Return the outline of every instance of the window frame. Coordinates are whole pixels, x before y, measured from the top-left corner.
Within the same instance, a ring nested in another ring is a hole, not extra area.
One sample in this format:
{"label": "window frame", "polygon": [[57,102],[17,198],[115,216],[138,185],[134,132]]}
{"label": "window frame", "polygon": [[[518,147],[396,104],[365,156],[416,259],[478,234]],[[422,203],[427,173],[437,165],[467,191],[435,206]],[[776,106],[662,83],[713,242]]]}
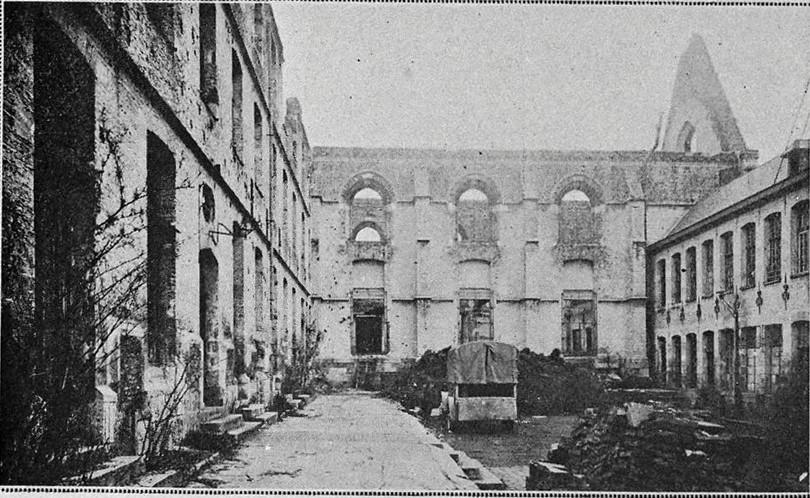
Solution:
{"label": "window frame", "polygon": [[743,241],[743,251],[741,281],[741,289],[747,289],[755,287],[756,283],[756,226],[754,222],[744,224],[740,231]]}
{"label": "window frame", "polygon": [[765,276],[764,281],[765,285],[777,283],[781,280],[781,212],[774,212],[765,217],[764,223],[765,229],[765,242],[764,246],[765,254]]}

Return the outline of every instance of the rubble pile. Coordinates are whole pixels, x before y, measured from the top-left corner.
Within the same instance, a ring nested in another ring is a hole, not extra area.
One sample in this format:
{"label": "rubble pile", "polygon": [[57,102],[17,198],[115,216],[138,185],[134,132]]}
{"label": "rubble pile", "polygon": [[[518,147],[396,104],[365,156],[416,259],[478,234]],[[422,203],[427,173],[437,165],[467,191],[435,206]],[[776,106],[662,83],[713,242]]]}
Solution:
{"label": "rubble pile", "polygon": [[555,415],[579,413],[586,408],[605,404],[603,383],[591,369],[565,362],[557,349],[549,356],[536,353],[526,348],[519,352],[518,363],[517,407],[520,415]]}
{"label": "rubble pile", "polygon": [[549,452],[549,462],[532,462],[526,489],[578,489],[628,491],[732,491],[743,489],[748,460],[751,450],[762,441],[757,436],[734,435],[723,426],[704,419],[705,413],[630,402],[625,408],[614,408],[600,415],[593,412],[586,415],[570,436]]}

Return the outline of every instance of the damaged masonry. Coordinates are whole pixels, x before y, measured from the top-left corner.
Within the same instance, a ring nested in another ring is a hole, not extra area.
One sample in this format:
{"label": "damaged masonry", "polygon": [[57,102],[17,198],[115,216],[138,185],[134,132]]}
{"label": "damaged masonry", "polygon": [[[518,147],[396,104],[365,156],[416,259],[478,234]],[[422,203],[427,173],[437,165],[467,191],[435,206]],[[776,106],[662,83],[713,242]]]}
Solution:
{"label": "damaged masonry", "polygon": [[[745,456],[786,436],[807,440],[806,422],[774,436],[772,412],[807,413],[806,378],[810,313],[808,250],[810,138],[792,131],[788,147],[775,158],[761,158],[742,132],[702,36],[684,37],[668,110],[650,150],[494,150],[310,145],[301,101],[284,93],[285,54],[274,6],[268,3],[40,3],[4,5],[2,313],[2,484],[173,485],[430,489],[725,490],[762,489]],[[480,348],[486,370],[505,352],[516,364],[511,381],[468,383],[446,376],[446,361],[459,347]],[[508,427],[512,436],[464,435],[459,407]],[[369,433],[381,440],[358,448],[354,471],[329,468],[347,457],[324,449]],[[370,464],[389,469],[419,460],[421,477],[393,471],[386,482],[372,482]],[[651,475],[669,470],[672,478],[646,488]],[[312,107],[306,118],[319,125],[327,109]],[[793,480],[803,467],[794,461],[780,465]],[[309,461],[282,469],[281,457]],[[655,459],[654,472],[641,471],[645,457]],[[399,402],[419,420],[369,390]]]}

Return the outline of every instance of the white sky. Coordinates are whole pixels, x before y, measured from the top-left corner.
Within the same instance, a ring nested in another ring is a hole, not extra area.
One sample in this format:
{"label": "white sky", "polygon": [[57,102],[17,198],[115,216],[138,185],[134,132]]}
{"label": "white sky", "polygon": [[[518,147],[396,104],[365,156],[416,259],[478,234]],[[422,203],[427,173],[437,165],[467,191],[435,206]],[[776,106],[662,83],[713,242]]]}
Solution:
{"label": "white sky", "polygon": [[[300,98],[310,144],[330,146],[464,148],[478,149],[641,150],[651,147],[659,114],[667,111],[678,59],[694,31],[703,37],[748,147],[759,149],[762,162],[778,154],[787,145],[795,114],[810,74],[810,8],[616,6],[391,4],[276,2],[273,6],[285,53],[284,94]],[[803,105],[797,129],[801,130],[810,111],[810,96]]]}

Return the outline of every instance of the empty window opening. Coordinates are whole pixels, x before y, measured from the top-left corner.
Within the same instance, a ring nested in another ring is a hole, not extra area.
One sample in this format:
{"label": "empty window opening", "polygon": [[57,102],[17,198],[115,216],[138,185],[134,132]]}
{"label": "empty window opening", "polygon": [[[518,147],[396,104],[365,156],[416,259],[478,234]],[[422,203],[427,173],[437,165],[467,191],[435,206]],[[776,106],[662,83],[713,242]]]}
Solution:
{"label": "empty window opening", "polygon": [[682,151],[688,153],[696,150],[696,145],[694,137],[695,133],[695,128],[690,122],[686,122],[683,126],[680,133],[680,138],[679,142],[681,143]]}
{"label": "empty window opening", "polygon": [[244,140],[243,135],[243,83],[241,63],[236,52],[232,50],[232,98],[231,107],[232,149],[237,158],[237,166],[243,167],[243,145]]}
{"label": "empty window opening", "polygon": [[458,241],[486,242],[495,240],[494,225],[494,217],[488,197],[480,190],[472,188],[465,191],[458,198],[456,214],[457,236]]}
{"label": "empty window opening", "polygon": [[374,200],[382,202],[382,198],[380,194],[375,190],[371,188],[367,187],[360,190],[353,196],[353,200]]}
{"label": "empty window opening", "polygon": [[564,349],[565,354],[576,356],[595,355],[597,350],[596,329],[596,308],[595,297],[585,299],[565,299],[563,307]]}
{"label": "empty window opening", "polygon": [[95,224],[99,201],[95,186],[95,77],[92,69],[76,46],[55,24],[39,19],[48,25],[34,29],[33,105],[34,165],[33,169],[35,294],[36,330],[42,340],[43,356],[49,364],[40,366],[55,372],[68,372],[83,368],[87,377],[69,387],[82,386],[70,395],[91,396],[94,378],[92,365],[72,365],[77,358],[85,360],[90,356],[84,353],[94,343],[93,326],[96,316],[92,283],[87,277],[93,266],[96,255],[94,249]]}
{"label": "empty window opening", "polygon": [[368,226],[359,230],[355,236],[355,241],[360,242],[381,242],[382,240],[380,233],[373,227]]}
{"label": "empty window opening", "polygon": [[263,118],[258,105],[254,103],[253,109],[254,113],[254,143],[253,147],[254,161],[254,176],[255,182],[261,193],[264,189],[264,174],[263,162],[264,158],[263,149]]}
{"label": "empty window opening", "polygon": [[201,197],[202,195],[201,209],[204,220],[208,223],[214,222],[216,213],[215,199],[212,188],[206,184],[201,185]]}
{"label": "empty window opening", "polygon": [[243,362],[241,361],[244,355],[244,327],[245,317],[244,304],[245,284],[244,280],[245,276],[244,265],[244,238],[239,224],[234,221],[232,231],[234,235],[232,238],[233,290],[233,339],[236,361],[233,372],[237,377],[243,373]]}
{"label": "empty window opening", "polygon": [[489,299],[461,299],[459,305],[461,325],[461,342],[467,342],[486,339],[492,339],[492,316],[491,303]]}
{"label": "empty window opening", "polygon": [[562,202],[585,202],[590,203],[589,197],[583,191],[574,189],[576,190],[571,190],[566,193],[562,198]]}
{"label": "empty window opening", "polygon": [[174,316],[176,247],[175,212],[176,208],[175,171],[175,162],[173,154],[159,138],[150,132],[147,138],[147,286],[149,344],[150,358],[156,364],[165,364],[173,356],[175,349],[175,323]]}
{"label": "empty window opening", "polygon": [[255,326],[256,334],[260,337],[264,330],[264,299],[265,277],[263,254],[259,248],[255,248],[254,253],[255,275],[254,284],[254,304]]}
{"label": "empty window opening", "polygon": [[598,238],[595,226],[595,219],[590,198],[581,190],[574,189],[567,192],[562,196],[560,203],[559,230],[559,242],[565,245],[588,244],[594,244],[598,242]]}
{"label": "empty window opening", "polygon": [[385,311],[384,300],[380,299],[354,299],[352,305],[354,328],[355,350],[354,354],[361,355],[384,354],[385,322]]}
{"label": "empty window opening", "polygon": [[218,263],[212,251],[207,249],[199,252],[199,274],[200,284],[199,311],[200,333],[205,353],[203,364],[203,403],[207,406],[220,406],[223,402],[223,398],[219,383],[219,372],[220,364],[217,322],[218,292]]}
{"label": "empty window opening", "polygon": [[214,3],[199,3],[200,41],[200,90],[202,100],[207,103],[215,104],[219,103],[217,81],[216,44],[216,8]]}

